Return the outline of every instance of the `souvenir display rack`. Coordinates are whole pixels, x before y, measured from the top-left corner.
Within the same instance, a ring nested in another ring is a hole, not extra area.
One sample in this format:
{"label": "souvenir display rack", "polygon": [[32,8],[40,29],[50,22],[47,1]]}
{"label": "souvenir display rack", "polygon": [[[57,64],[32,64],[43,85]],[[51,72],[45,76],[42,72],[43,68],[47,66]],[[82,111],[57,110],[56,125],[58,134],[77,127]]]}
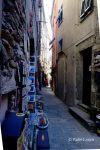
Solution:
{"label": "souvenir display rack", "polygon": [[48,120],[45,114],[44,113],[44,105],[43,101],[39,101],[41,100],[37,98],[36,89],[36,84],[35,86],[36,81],[35,77],[36,71],[36,58],[37,57],[33,56],[32,55],[30,63],[29,76],[29,88],[30,86],[28,94],[27,111],[28,118],[27,116],[25,123],[24,138],[25,136],[24,141],[24,146],[25,150],[29,149],[33,149],[36,150],[37,148],[37,139],[38,131],[42,129],[48,128]]}

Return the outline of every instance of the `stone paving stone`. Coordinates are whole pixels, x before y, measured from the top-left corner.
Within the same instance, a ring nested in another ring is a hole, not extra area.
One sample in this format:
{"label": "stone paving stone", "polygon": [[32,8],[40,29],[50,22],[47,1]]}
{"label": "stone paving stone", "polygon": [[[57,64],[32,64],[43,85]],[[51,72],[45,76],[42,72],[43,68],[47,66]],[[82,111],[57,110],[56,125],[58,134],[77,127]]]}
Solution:
{"label": "stone paving stone", "polygon": [[[50,141],[50,150],[66,150],[83,149],[100,149],[100,137],[99,137],[94,133],[89,132],[89,131],[82,126],[68,111],[68,109],[66,105],[54,95],[50,88],[43,88],[42,90],[42,94],[44,98],[45,107],[45,111],[48,117],[49,121],[49,127],[48,129]],[[87,141],[89,140],[94,140],[92,141]]]}

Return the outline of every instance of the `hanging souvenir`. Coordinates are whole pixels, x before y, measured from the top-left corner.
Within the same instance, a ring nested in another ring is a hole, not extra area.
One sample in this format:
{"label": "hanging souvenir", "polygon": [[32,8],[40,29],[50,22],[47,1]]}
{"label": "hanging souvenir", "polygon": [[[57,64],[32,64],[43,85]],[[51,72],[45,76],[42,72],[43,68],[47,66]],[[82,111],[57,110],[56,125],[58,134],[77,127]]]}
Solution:
{"label": "hanging souvenir", "polygon": [[6,30],[2,29],[1,34],[1,38],[2,38],[8,41],[11,47],[12,46],[13,48],[14,44],[14,40],[9,31],[10,30]]}

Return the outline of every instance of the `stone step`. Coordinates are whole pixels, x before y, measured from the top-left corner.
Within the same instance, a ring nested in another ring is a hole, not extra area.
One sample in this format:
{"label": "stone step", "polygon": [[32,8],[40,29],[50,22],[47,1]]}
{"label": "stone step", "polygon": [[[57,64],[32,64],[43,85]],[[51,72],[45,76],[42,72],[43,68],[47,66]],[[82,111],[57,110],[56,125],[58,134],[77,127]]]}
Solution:
{"label": "stone step", "polygon": [[80,121],[81,124],[90,131],[93,132],[97,129],[96,128],[95,122],[94,122],[91,120],[90,119],[89,114],[85,112],[79,108],[75,107],[71,107],[70,106],[69,111],[72,115],[73,116]]}
{"label": "stone step", "polygon": [[79,108],[86,112],[87,114],[89,111],[89,106],[88,106],[84,104],[79,103],[77,104],[78,108]]}

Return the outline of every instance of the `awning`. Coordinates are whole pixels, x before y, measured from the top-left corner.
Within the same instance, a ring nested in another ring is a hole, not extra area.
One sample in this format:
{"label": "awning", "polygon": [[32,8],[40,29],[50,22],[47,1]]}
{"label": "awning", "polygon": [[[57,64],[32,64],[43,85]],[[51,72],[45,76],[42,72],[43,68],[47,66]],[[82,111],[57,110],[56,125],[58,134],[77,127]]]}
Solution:
{"label": "awning", "polygon": [[5,137],[10,137],[19,138],[21,134],[21,132],[24,126],[24,120],[25,116],[24,115],[22,116],[18,116],[17,117],[16,112],[8,112],[2,125],[2,136]]}

